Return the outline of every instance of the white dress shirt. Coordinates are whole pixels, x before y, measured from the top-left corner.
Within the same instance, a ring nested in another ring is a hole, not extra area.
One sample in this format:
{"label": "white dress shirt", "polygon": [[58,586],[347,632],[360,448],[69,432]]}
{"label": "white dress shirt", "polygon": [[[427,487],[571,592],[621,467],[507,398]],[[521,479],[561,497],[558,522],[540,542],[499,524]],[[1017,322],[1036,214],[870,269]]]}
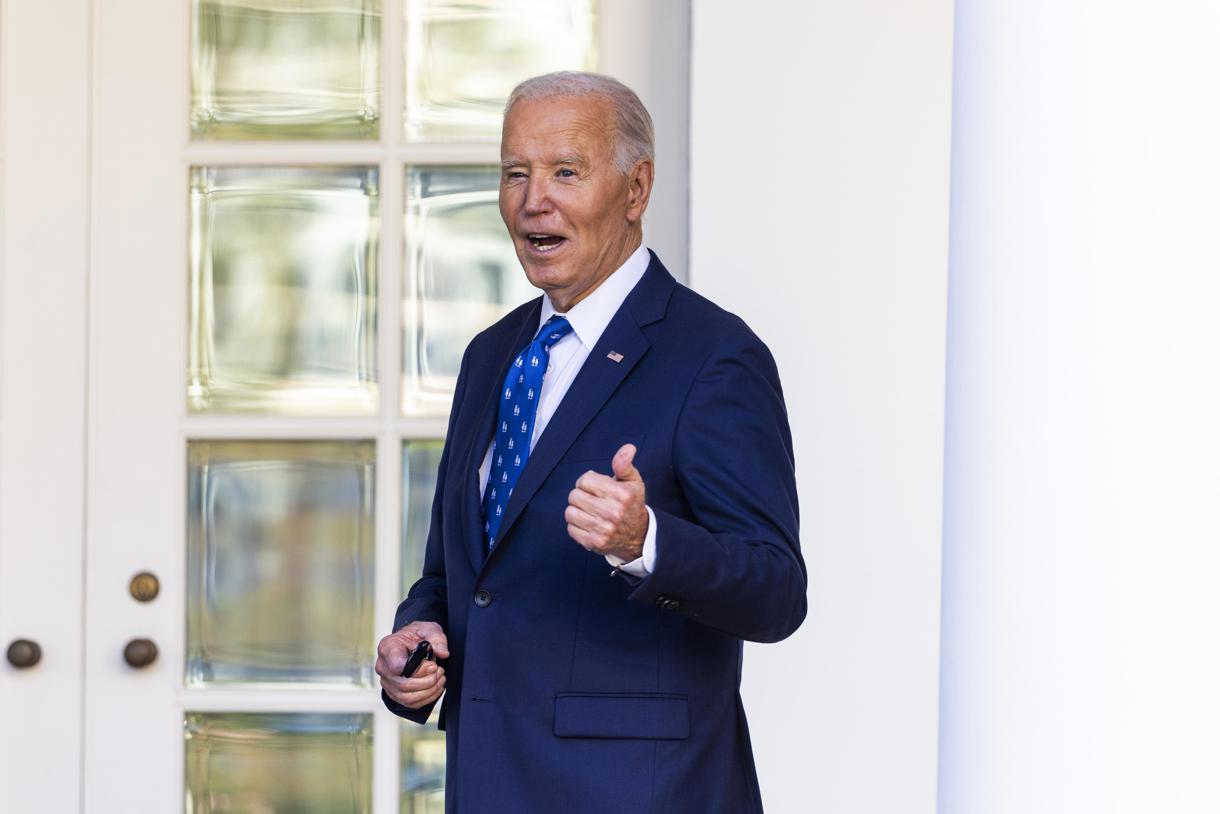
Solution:
{"label": "white dress shirt", "polygon": [[[625,263],[564,315],[574,330],[551,346],[547,369],[542,384],[530,446],[531,452],[603,332],[630,292],[644,275],[650,261],[649,252],[641,244]],[[605,556],[608,562],[621,570],[638,577],[648,576],[654,569],[656,550],[656,520],[651,508],[647,507],[648,523],[642,556],[628,563],[612,555]],[[479,470],[481,493],[485,491],[490,472],[495,439],[488,448]],[[538,329],[556,312],[549,297],[544,295]]]}

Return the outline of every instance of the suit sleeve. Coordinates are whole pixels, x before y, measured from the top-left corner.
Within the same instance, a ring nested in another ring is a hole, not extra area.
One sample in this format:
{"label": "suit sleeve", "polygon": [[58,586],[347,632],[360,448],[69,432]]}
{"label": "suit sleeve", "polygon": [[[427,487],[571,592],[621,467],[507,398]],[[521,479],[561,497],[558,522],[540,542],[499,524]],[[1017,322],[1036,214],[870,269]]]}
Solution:
{"label": "suit sleeve", "polygon": [[681,612],[691,619],[747,641],[771,642],[781,640],[796,630],[806,615],[807,574],[799,546],[797,497],[791,436],[775,362],[765,345],[746,329],[742,339],[721,345],[709,355],[688,391],[677,423],[673,446],[673,469],[690,511],[682,516],[651,505],[658,523],[655,570],[635,587],[630,598]]}
{"label": "suit sleeve", "polygon": [[[410,587],[407,597],[398,605],[392,630],[397,631],[414,621],[432,621],[446,628],[448,619],[446,574],[444,556],[443,526],[444,490],[454,427],[467,381],[467,365],[470,351],[468,346],[461,363],[446,434],[446,439],[439,464],[421,577]],[[389,698],[383,689],[381,698],[388,709],[401,717],[421,724],[426,723],[434,704],[412,710]]]}

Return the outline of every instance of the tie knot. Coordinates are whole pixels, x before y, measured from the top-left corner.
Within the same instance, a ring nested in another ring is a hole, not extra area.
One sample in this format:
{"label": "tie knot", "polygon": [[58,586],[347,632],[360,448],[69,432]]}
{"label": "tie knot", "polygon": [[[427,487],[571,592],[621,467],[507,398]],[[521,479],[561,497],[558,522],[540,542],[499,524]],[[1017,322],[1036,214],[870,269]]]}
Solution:
{"label": "tie knot", "polygon": [[543,325],[534,341],[538,342],[548,349],[565,336],[574,330],[566,318],[559,316],[553,316]]}

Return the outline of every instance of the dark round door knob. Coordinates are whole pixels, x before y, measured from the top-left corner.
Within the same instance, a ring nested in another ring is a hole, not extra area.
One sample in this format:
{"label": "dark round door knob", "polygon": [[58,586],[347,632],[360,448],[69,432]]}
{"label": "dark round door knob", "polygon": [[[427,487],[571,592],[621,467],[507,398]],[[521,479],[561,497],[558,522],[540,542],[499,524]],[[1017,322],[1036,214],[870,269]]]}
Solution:
{"label": "dark round door knob", "polygon": [[158,649],[154,642],[148,639],[133,639],[127,643],[123,652],[125,663],[134,668],[143,668],[153,663],[158,655]]}
{"label": "dark round door knob", "polygon": [[25,639],[19,639],[12,642],[7,649],[7,659],[12,666],[19,669],[31,668],[39,663],[41,659],[41,648],[36,642]]}

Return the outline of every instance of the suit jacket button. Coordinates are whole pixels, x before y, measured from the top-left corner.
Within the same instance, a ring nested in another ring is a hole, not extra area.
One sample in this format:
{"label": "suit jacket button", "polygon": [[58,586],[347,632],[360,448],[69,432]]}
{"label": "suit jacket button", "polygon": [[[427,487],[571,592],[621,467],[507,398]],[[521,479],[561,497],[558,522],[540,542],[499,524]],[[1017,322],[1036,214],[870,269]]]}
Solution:
{"label": "suit jacket button", "polygon": [[481,589],[475,594],[474,601],[477,607],[484,608],[488,607],[492,601],[492,596],[490,592],[484,589]]}
{"label": "suit jacket button", "polygon": [[655,600],[655,604],[658,608],[665,609],[669,600],[668,598],[662,595],[658,595]]}
{"label": "suit jacket button", "polygon": [[681,605],[680,601],[673,599],[668,599],[665,605],[665,609],[671,611],[676,611],[680,609]]}

